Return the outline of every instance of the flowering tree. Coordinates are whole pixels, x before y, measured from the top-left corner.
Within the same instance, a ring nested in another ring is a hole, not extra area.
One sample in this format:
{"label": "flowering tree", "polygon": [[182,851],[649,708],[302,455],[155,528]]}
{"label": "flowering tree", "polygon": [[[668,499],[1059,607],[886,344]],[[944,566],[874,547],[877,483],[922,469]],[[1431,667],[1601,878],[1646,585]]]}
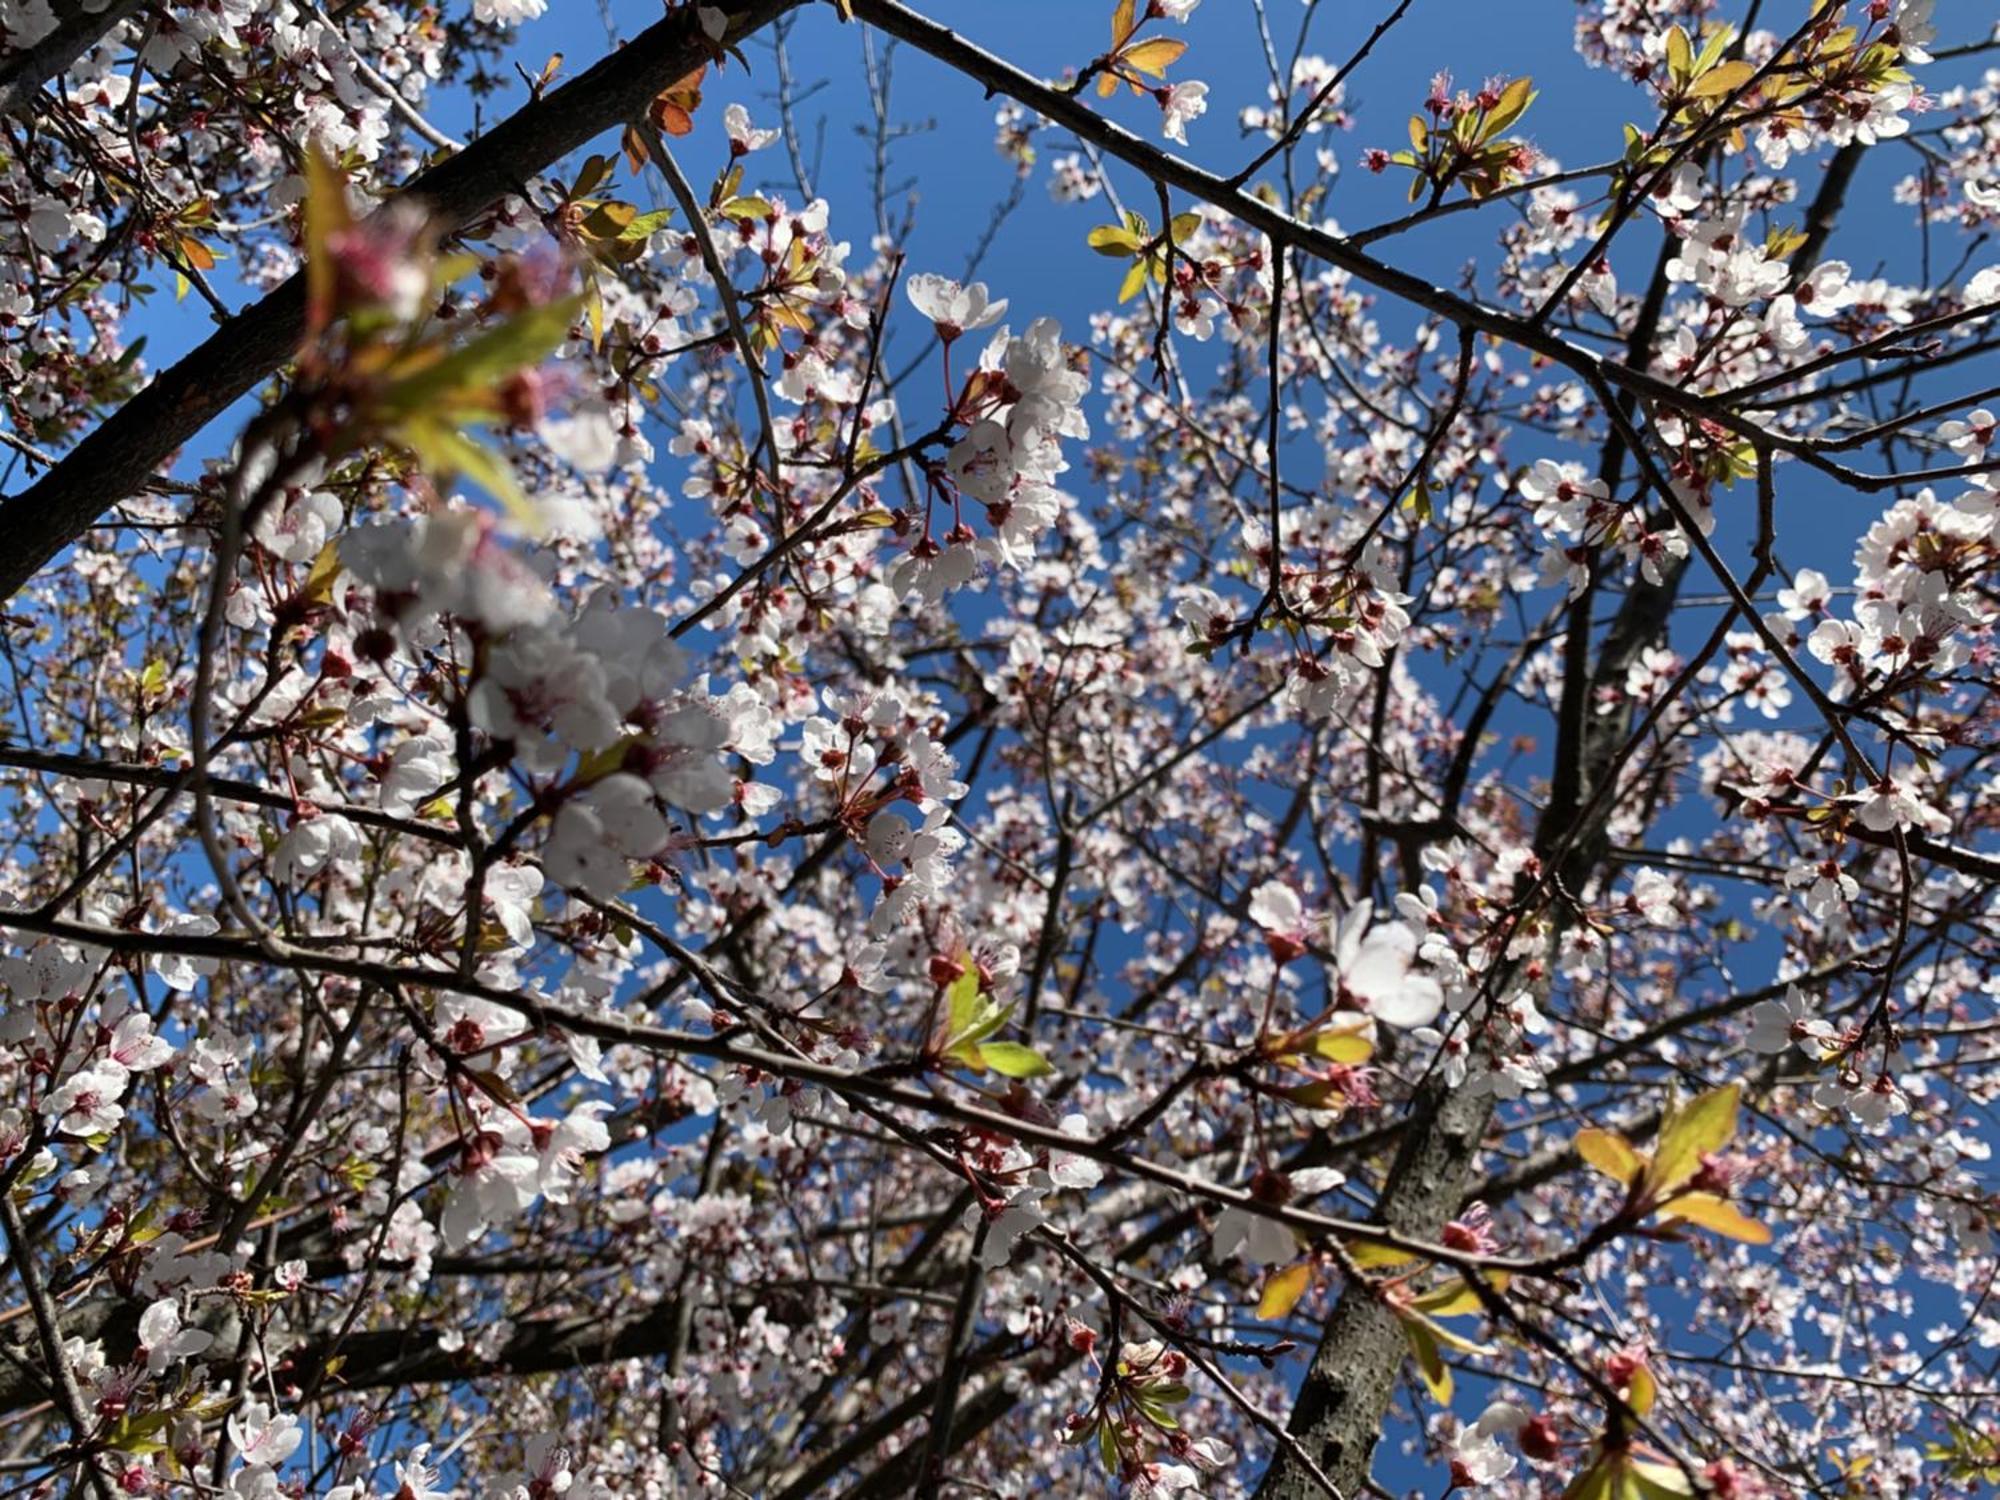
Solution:
{"label": "flowering tree", "polygon": [[[1567,170],[1537,144],[1533,79],[1406,85],[1370,57],[1431,5],[1105,0],[1101,52],[1017,66],[897,0],[678,0],[595,63],[529,60],[515,38],[546,0],[15,0],[0,11],[0,356],[5,413],[0,1059],[4,1467],[36,1495],[531,1496],[1499,1493],[1604,1500],[1942,1494],[2000,1483],[2000,1326],[1989,1158],[2000,1053],[1994,441],[2000,142],[1989,36],[1934,36],[1927,1],[1583,3],[1576,49],[1627,82],[1631,112]],[[997,145],[1019,179],[958,267],[914,264],[893,169],[897,49],[997,103]],[[1102,289],[1087,327],[1018,304],[989,248],[1024,190],[1044,183],[1073,217],[1065,271]],[[873,181],[817,196],[806,49],[861,68]],[[1338,171],[1407,185],[1408,212],[1359,228],[1328,217]],[[164,368],[138,342],[171,296],[220,324]],[[1200,77],[1206,47],[1262,55],[1269,93],[1227,102]],[[1839,258],[1851,216],[1896,217],[1903,252],[1877,266]],[[1472,265],[1450,286],[1417,269],[1423,243]]]}

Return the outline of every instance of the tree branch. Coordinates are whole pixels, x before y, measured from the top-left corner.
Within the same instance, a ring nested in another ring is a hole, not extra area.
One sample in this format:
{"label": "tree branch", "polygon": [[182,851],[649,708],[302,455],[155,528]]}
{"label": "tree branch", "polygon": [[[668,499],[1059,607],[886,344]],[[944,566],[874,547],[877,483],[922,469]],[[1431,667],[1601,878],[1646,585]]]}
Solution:
{"label": "tree branch", "polygon": [[39,41],[0,58],[0,115],[29,112],[42,85],[66,70],[140,7],[143,0],[116,0],[94,9],[82,0],[58,0],[54,7],[59,20],[55,29]]}
{"label": "tree branch", "polygon": [[[0,602],[9,598],[110,506],[141,489],[180,446],[294,355],[305,330],[305,286],[302,272],[218,330],[100,425],[30,488],[1,502]],[[446,234],[462,228],[534,175],[604,131],[641,113],[659,91],[710,58],[710,49],[692,8],[684,6],[565,85],[526,106],[460,153],[426,172],[383,204],[418,201]],[[734,43],[804,0],[720,0],[730,18],[725,40]]]}

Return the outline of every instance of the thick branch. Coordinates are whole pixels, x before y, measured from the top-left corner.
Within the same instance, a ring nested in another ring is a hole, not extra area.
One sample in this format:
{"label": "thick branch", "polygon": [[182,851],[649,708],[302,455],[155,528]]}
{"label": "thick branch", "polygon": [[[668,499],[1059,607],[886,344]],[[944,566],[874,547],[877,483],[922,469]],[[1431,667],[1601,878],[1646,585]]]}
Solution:
{"label": "thick branch", "polygon": [[[1075,97],[1039,81],[932,20],[892,0],[853,0],[854,14],[982,84],[1033,109],[1147,177],[1213,205],[1282,246],[1293,247],[1417,307],[1544,357],[1588,379],[1601,381],[1670,410],[1694,412],[1759,445],[1781,450],[1857,489],[1875,493],[1910,483],[1912,475],[1862,473],[1826,459],[1814,441],[1765,428],[1734,408],[1740,392],[1703,397],[1646,370],[1643,363],[1607,359],[1520,316],[1449,290],[1369,255],[1348,238],[1309,223],[1099,116]],[[1963,475],[1969,469],[1961,466],[1916,478]],[[1790,381],[1796,371],[1772,379]]]}
{"label": "thick branch", "polygon": [[[340,1355],[336,1384],[347,1389],[378,1388],[520,1377],[594,1365],[620,1359],[661,1355],[670,1347],[674,1323],[671,1305],[654,1305],[634,1313],[523,1321],[514,1327],[505,1345],[489,1360],[478,1359],[467,1350],[447,1351],[438,1344],[438,1328],[428,1325],[350,1333],[342,1342],[307,1344],[279,1358],[286,1381],[306,1388],[322,1378],[327,1359]],[[60,1333],[63,1338],[102,1339],[113,1362],[130,1361],[137,1347],[137,1317],[142,1304],[110,1296],[87,1300],[62,1313]],[[0,1411],[13,1410],[41,1397],[41,1387],[27,1368],[0,1363]]]}
{"label": "thick branch", "polygon": [[[235,318],[114,413],[29,489],[0,503],[0,601],[11,596],[110,506],[142,488],[179,447],[291,357],[305,331],[305,291],[302,273]],[[461,152],[421,175],[390,199],[420,201],[446,233],[463,227],[536,174],[605,130],[639,115],[658,92],[708,59],[709,51],[692,6],[674,12],[570,82],[528,105]],[[733,43],[803,0],[720,0],[731,21],[726,36]]]}
{"label": "thick branch", "polygon": [[0,114],[26,113],[43,85],[69,67],[139,8],[143,0],[115,0],[96,8],[80,0],[57,0],[53,7],[58,19],[55,29],[36,43],[17,49],[0,60]]}

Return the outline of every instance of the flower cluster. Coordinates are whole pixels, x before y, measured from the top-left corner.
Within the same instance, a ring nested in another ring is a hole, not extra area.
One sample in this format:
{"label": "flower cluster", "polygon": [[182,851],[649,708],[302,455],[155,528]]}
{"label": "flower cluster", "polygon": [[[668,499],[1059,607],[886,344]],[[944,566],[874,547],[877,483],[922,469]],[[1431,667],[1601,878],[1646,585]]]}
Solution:
{"label": "flower cluster", "polygon": [[[1019,567],[1031,556],[1035,540],[1055,522],[1067,502],[1053,483],[1068,467],[1060,441],[1086,438],[1090,430],[1081,408],[1089,380],[1074,367],[1075,352],[1061,342],[1060,326],[1042,317],[1018,337],[1002,326],[988,341],[973,372],[950,399],[950,422],[963,429],[940,465],[930,469],[921,523],[905,517],[897,529],[917,537],[891,574],[891,586],[900,596],[915,592],[929,605],[972,580],[982,561],[997,567]],[[907,288],[913,304],[932,321],[946,350],[964,332],[991,324],[1006,310],[1007,300],[992,301],[980,282],[965,288],[938,276],[917,276]],[[977,532],[965,517],[966,500],[983,506],[988,530]],[[940,499],[950,506],[952,524],[938,537],[936,508]]]}

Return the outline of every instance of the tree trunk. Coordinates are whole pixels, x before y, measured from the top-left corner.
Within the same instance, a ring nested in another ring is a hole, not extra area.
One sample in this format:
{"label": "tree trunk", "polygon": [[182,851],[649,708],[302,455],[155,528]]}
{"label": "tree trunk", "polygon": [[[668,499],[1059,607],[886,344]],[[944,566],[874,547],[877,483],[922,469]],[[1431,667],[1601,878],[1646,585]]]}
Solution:
{"label": "tree trunk", "polygon": [[[1397,1318],[1364,1286],[1346,1287],[1325,1323],[1315,1356],[1292,1413],[1289,1428],[1346,1497],[1363,1490],[1386,1412],[1408,1348]],[[1419,1096],[1381,1197],[1381,1221],[1400,1232],[1431,1239],[1455,1215],[1467,1191],[1478,1144],[1492,1113],[1492,1096],[1446,1088],[1438,1080]],[[1260,1500],[1326,1500],[1322,1486],[1302,1467],[1280,1453],[1257,1492]]]}

